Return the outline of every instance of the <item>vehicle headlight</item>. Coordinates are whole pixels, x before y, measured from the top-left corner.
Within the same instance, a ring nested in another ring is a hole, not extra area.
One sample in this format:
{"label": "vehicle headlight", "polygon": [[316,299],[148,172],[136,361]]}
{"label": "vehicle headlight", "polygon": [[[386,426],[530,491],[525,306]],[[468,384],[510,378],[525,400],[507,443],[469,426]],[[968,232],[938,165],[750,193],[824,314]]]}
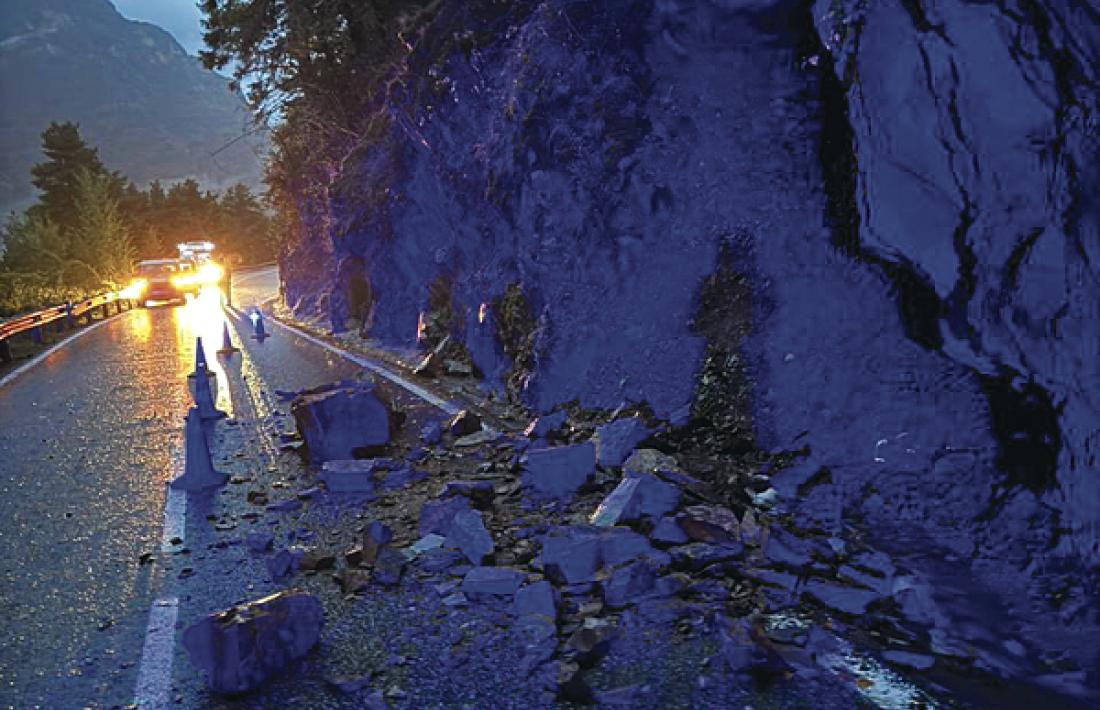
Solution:
{"label": "vehicle headlight", "polygon": [[221,280],[224,275],[224,269],[219,265],[213,262],[209,262],[200,267],[197,275],[200,282],[206,284],[215,284]]}

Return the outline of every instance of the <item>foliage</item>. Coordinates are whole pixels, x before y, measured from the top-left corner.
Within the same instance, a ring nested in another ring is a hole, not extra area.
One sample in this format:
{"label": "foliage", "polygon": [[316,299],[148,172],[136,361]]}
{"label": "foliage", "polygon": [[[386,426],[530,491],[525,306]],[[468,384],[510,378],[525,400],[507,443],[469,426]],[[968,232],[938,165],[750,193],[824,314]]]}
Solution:
{"label": "foliage", "polygon": [[65,229],[74,228],[76,219],[75,201],[80,175],[87,174],[95,178],[109,178],[115,183],[111,189],[116,191],[122,179],[115,174],[109,174],[99,158],[98,151],[85,143],[79,133],[79,125],[69,122],[61,123],[51,122],[42,135],[42,148],[47,160],[31,168],[32,183],[40,192],[39,202],[31,209]]}
{"label": "foliage", "polygon": [[232,67],[236,87],[247,87],[246,96],[258,122],[271,124],[272,153],[266,175],[271,203],[279,212],[280,238],[283,243],[313,217],[308,202],[320,205],[345,156],[365,139],[378,134],[391,120],[378,97],[385,95],[388,85],[401,79],[403,62],[416,43],[416,36],[440,8],[444,0],[201,0],[205,41],[210,50],[199,52],[204,65],[212,70]]}

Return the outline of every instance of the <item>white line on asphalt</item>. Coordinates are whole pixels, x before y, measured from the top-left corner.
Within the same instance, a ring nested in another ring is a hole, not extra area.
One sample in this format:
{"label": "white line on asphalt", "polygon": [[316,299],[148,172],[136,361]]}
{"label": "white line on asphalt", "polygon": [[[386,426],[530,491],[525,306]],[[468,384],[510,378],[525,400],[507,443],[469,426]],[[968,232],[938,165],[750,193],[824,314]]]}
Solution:
{"label": "white line on asphalt", "polygon": [[158,599],[152,605],[143,648],[134,703],[139,710],[159,710],[170,707],[169,695],[174,651],[175,626],[178,615],[178,600],[175,596]]}
{"label": "white line on asphalt", "polygon": [[18,367],[0,379],[0,387],[4,386],[19,376],[40,363],[53,353],[80,337],[85,335],[113,320],[115,316],[88,326],[80,330],[54,345],[29,361]]}
{"label": "white line on asphalt", "polygon": [[[299,336],[304,339],[376,373],[442,410],[452,416],[458,414],[460,408],[440,398],[414,383],[408,381],[384,367],[370,360],[336,347],[297,328],[286,324],[275,318],[269,318],[268,321]],[[239,317],[245,317],[241,311],[233,309]]]}
{"label": "white line on asphalt", "polygon": [[[167,492],[164,517],[164,527],[161,548],[162,552],[172,552],[177,546],[171,542],[175,538],[181,541],[185,539],[187,500],[186,492],[167,486]],[[182,475],[182,469],[176,474]]]}

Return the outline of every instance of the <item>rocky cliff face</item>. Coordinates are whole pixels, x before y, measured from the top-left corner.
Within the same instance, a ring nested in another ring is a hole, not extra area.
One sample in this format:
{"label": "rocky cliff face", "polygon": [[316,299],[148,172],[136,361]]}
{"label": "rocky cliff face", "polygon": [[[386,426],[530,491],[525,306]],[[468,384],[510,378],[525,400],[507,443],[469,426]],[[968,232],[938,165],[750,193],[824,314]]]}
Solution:
{"label": "rocky cliff face", "polygon": [[262,140],[246,139],[224,147],[249,127],[243,100],[227,91],[227,79],[203,69],[167,32],[150,24],[125,20],[107,0],[7,0],[0,8],[0,205],[5,213],[34,197],[28,169],[41,159],[39,134],[53,121],[79,121],[84,137],[97,147],[104,162],[142,185],[152,179],[173,180],[194,177],[210,189],[241,182],[254,186],[260,182]]}
{"label": "rocky cliff face", "polygon": [[[497,37],[417,66],[428,77],[418,91],[389,98],[389,134],[349,152],[327,195],[302,199],[303,232],[284,262],[288,302],[395,347],[415,345],[419,317],[446,302],[452,331],[496,391],[519,369],[525,403],[541,412],[573,400],[597,409],[646,401],[658,416],[680,424],[689,418],[706,348],[730,330],[700,296],[720,266],[748,276],[753,332],[740,346],[750,366],[757,440],[768,450],[793,452],[794,463],[774,472],[774,481],[803,528],[836,537],[870,534],[907,569],[903,622],[938,650],[1010,676],[1072,668],[1096,673],[1096,566],[1100,559],[1100,287],[1095,120],[1099,15],[1082,3],[1033,0],[991,2],[716,0],[662,3],[541,3],[504,18],[462,17],[470,35]],[[530,315],[526,356],[518,365],[508,323],[510,307]]]}

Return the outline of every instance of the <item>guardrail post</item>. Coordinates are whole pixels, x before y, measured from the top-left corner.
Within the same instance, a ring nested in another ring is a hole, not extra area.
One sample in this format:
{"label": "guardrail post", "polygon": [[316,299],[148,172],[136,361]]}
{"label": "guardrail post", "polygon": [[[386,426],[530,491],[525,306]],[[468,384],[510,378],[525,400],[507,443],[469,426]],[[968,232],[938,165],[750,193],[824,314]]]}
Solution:
{"label": "guardrail post", "polygon": [[64,304],[65,312],[65,319],[64,321],[69,329],[72,329],[76,327],[76,321],[73,316],[72,301],[68,301]]}
{"label": "guardrail post", "polygon": [[42,329],[40,325],[37,325],[33,327],[31,332],[33,341],[35,344],[40,345],[43,343]]}
{"label": "guardrail post", "polygon": [[0,340],[0,362],[7,363],[11,362],[12,356],[9,343],[7,339]]}

